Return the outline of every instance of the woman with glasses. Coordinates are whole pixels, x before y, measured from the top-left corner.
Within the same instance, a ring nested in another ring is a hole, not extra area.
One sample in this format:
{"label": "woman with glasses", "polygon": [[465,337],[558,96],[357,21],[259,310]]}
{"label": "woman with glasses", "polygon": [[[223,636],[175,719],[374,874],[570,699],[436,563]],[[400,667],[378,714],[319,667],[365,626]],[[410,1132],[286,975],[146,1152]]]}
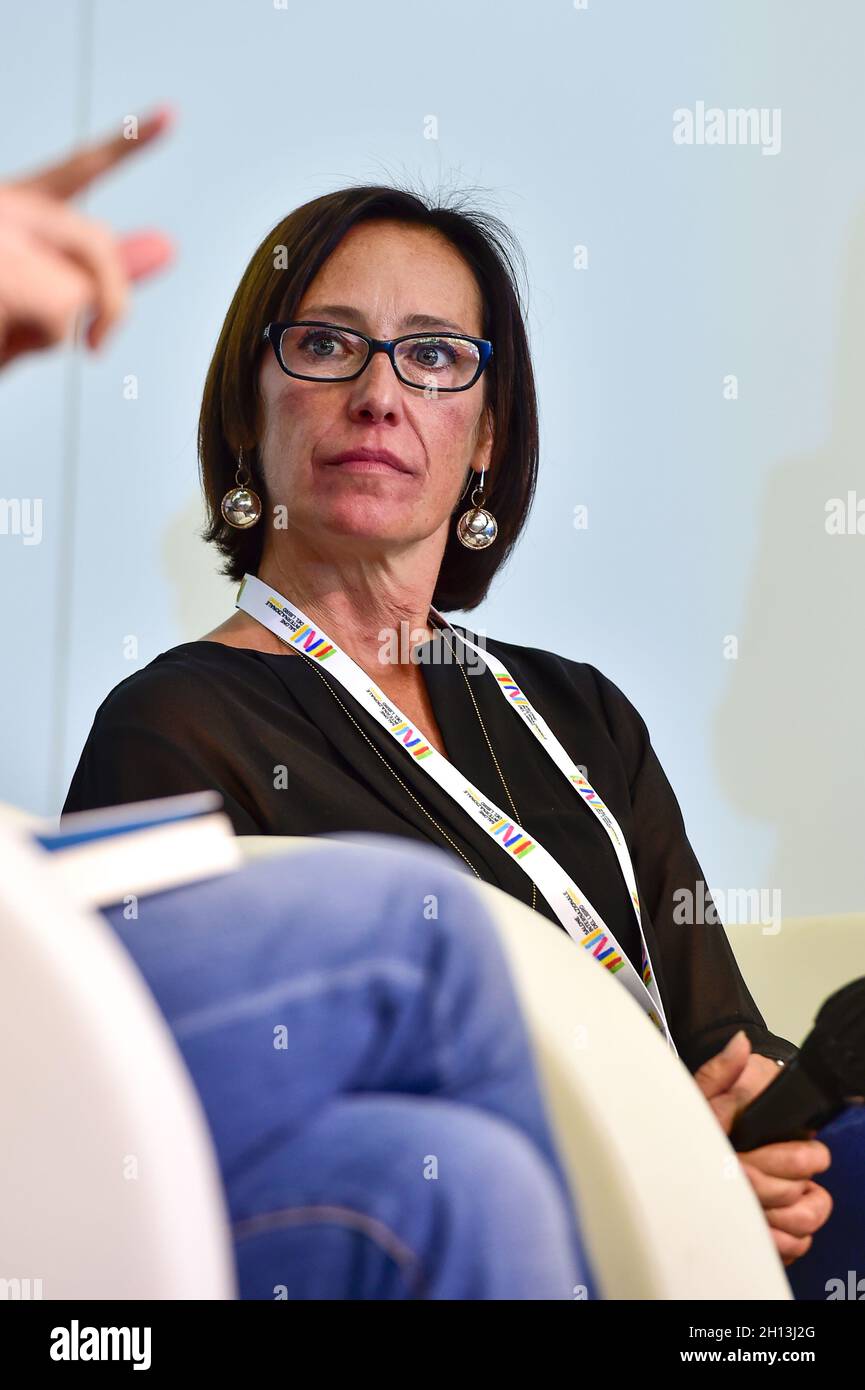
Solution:
{"label": "woman with glasses", "polygon": [[[232,300],[207,374],[199,425],[199,458],[209,518],[204,536],[224,557],[223,573],[239,586],[234,614],[200,639],[171,648],[117,686],[99,708],[63,808],[67,812],[214,786],[239,834],[300,835],[371,831],[437,846],[466,872],[499,886],[557,924],[626,988],[694,1074],[742,1029],[753,1048],[736,1081],[741,1096],[761,1091],[796,1048],[768,1030],[739,972],[642,717],[616,685],[591,665],[533,645],[524,625],[494,640],[448,622],[442,611],[471,610],[482,601],[527,523],[538,468],[538,421],[533,372],[509,233],[490,215],[427,204],[409,191],[358,186],[315,199],[281,221],[256,249]],[[796,1167],[790,1145],[742,1156],[782,1257],[788,1263],[804,1253],[829,1211],[809,1180],[823,1163],[822,1145],[803,1146]],[[681,891],[691,893],[691,916],[682,918]]]}

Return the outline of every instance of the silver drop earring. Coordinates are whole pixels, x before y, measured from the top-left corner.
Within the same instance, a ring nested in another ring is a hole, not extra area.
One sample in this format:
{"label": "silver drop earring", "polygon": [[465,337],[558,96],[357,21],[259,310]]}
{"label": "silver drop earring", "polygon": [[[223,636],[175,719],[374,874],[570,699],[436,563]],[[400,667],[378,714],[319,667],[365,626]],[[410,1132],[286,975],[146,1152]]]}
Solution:
{"label": "silver drop earring", "polygon": [[[243,463],[243,451],[241,447],[239,454],[234,488],[230,489],[224,496],[221,503],[222,516],[230,526],[240,529],[245,529],[257,523],[261,517],[262,507],[260,496],[250,487],[251,475],[248,466]],[[245,480],[241,476],[242,468],[245,472]]]}
{"label": "silver drop earring", "polygon": [[[470,549],[482,549],[493,543],[497,534],[497,523],[491,512],[481,504],[483,500],[485,466],[479,481],[473,488],[471,494],[471,507],[458,520],[456,530],[458,538],[463,545]],[[471,480],[471,475],[466,485],[466,490]]]}

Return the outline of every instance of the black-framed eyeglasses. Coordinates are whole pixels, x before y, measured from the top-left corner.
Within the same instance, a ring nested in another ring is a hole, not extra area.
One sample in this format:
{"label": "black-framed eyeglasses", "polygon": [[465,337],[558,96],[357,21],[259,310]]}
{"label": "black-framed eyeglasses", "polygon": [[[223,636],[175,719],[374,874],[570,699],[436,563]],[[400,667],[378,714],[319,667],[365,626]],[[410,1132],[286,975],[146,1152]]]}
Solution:
{"label": "black-framed eyeglasses", "polygon": [[263,338],[271,343],[280,366],[287,375],[305,380],[349,381],[360,376],[375,352],[386,351],[398,379],[404,384],[417,389],[453,392],[467,390],[477,382],[493,354],[491,341],[459,334],[429,332],[403,335],[391,340],[379,340],[356,330],[319,321],[292,321],[285,323],[271,323],[264,329]]}

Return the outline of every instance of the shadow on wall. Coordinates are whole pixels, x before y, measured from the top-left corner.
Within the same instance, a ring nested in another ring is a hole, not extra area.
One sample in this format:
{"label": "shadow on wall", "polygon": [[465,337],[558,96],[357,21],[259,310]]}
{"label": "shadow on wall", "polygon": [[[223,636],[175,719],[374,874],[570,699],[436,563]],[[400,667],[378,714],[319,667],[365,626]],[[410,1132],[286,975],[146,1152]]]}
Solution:
{"label": "shadow on wall", "polygon": [[[730,802],[744,816],[758,816],[777,824],[779,837],[769,883],[783,886],[784,916],[848,912],[865,909],[865,643],[865,387],[865,205],[854,223],[843,286],[830,436],[820,451],[784,462],[771,476],[762,502],[757,556],[747,589],[738,660],[731,662],[730,684],[717,718],[714,750],[719,780]],[[830,513],[840,534],[828,531]]]}
{"label": "shadow on wall", "polygon": [[230,616],[235,610],[234,604],[237,586],[217,572],[222,559],[217,550],[200,539],[200,533],[205,521],[202,501],[197,495],[175,515],[164,532],[161,547],[162,570],[171,587],[174,614],[179,635],[178,643],[196,640]]}

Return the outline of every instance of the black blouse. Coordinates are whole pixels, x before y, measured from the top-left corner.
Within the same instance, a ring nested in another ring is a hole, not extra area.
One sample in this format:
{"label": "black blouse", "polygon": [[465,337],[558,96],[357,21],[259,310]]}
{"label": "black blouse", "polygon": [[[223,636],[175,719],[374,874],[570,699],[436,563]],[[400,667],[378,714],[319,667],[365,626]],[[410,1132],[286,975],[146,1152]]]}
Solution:
{"label": "black blouse", "polygon": [[[63,813],[208,788],[218,789],[237,834],[310,835],[347,831],[381,832],[435,843],[468,873],[468,869],[423,809],[427,809],[482,878],[531,905],[532,882],[515,860],[468,816],[322,666],[295,652],[273,654],[197,640],[169,649],[115,687],[99,708],[68,792]],[[757,1052],[786,1060],[797,1052],[793,1044],[769,1032],[739,972],[722,925],[680,925],[674,916],[676,890],[700,891],[706,878],[688,841],[679,805],[649,739],[643,719],[617,686],[593,666],[544,651],[487,638],[486,643],[502,660],[617,819],[629,847],[641,903],[646,939],[673,1038],[691,1072],[743,1027]],[[500,693],[490,670],[477,671],[476,659],[458,638],[454,643],[517,811],[516,821],[558,861],[595,907],[639,972],[639,937],[630,897],[608,834]],[[509,804],[462,674],[443,654],[439,632],[424,645],[421,669],[450,761],[507,814]],[[560,926],[552,909],[538,890],[536,909]]]}

